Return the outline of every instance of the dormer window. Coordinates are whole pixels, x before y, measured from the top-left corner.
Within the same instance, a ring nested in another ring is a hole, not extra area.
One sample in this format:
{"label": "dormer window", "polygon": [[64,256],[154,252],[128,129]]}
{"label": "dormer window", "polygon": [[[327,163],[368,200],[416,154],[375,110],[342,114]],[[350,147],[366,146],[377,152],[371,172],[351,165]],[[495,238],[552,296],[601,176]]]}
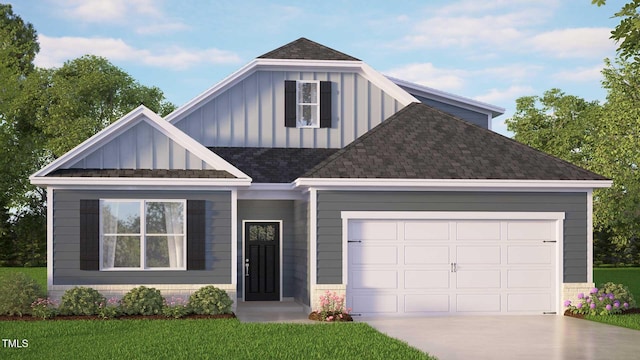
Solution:
{"label": "dormer window", "polygon": [[331,100],[332,96],[331,91],[331,82],[326,81],[308,80],[300,80],[296,81],[285,81],[285,126],[296,128],[331,128],[331,115],[332,111]]}

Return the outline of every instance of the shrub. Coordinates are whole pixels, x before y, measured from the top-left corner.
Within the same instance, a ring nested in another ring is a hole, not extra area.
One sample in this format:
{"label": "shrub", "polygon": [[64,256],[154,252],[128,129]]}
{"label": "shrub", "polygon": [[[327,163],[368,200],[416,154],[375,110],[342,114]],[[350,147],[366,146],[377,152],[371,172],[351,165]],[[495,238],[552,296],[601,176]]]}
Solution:
{"label": "shrub", "polygon": [[319,321],[344,321],[347,316],[350,310],[350,309],[345,308],[345,296],[343,295],[338,296],[336,292],[331,293],[328,289],[324,294],[319,297],[320,305],[320,309],[315,312],[319,315]]}
{"label": "shrub", "polygon": [[170,299],[166,300],[162,310],[163,315],[167,317],[180,318],[190,314],[192,310],[188,302],[183,299],[184,298],[178,297],[171,297]]}
{"label": "shrub", "polygon": [[154,288],[148,288],[144,286],[140,286],[135,288],[134,288],[124,295],[120,302],[123,313],[130,315],[153,315],[160,314],[164,303],[164,299],[161,294],[160,291]]}
{"label": "shrub", "polygon": [[105,297],[96,290],[88,287],[74,287],[74,288],[67,290],[62,297],[59,309],[60,313],[64,315],[83,315],[87,316],[92,315],[97,315],[99,304],[106,301]]}
{"label": "shrub", "polygon": [[39,298],[31,304],[32,312],[32,317],[37,317],[43,319],[47,319],[57,315],[58,312],[56,308],[57,304],[56,302],[48,298]]}
{"label": "shrub", "polygon": [[189,303],[195,314],[205,314],[209,315],[224,314],[230,314],[232,309],[233,302],[226,292],[213,286],[209,285],[201,288],[195,292],[190,296]]}
{"label": "shrub", "polygon": [[106,301],[98,304],[97,314],[100,318],[105,319],[111,319],[116,317],[120,314],[119,301],[115,298],[111,298]]}
{"label": "shrub", "polygon": [[0,315],[17,315],[22,316],[26,314],[31,314],[32,309],[30,305],[39,299],[44,296],[44,291],[35,280],[20,272],[9,273],[0,278]]}
{"label": "shrub", "polygon": [[593,288],[587,296],[583,293],[578,294],[578,298],[574,305],[571,300],[566,300],[564,304],[571,313],[586,315],[609,315],[621,313],[623,311],[636,305],[632,295],[624,285],[609,283],[605,283],[601,289]]}

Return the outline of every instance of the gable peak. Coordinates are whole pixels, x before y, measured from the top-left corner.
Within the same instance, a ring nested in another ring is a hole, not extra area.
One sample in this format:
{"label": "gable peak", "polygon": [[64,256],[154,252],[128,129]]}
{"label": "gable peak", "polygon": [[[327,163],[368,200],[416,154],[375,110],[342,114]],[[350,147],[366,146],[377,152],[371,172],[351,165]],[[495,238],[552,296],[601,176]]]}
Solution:
{"label": "gable peak", "polygon": [[318,43],[303,37],[300,38],[262,55],[257,58],[266,59],[278,59],[301,60],[331,60],[354,61],[361,61],[356,58]]}

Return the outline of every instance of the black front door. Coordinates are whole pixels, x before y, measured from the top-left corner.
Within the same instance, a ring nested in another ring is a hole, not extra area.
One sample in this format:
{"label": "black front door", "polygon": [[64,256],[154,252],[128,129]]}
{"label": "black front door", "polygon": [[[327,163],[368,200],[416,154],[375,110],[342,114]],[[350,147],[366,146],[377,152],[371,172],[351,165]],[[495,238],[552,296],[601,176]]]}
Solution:
{"label": "black front door", "polygon": [[245,222],[245,262],[244,266],[245,276],[245,280],[244,284],[246,301],[259,301],[280,300],[280,280],[279,257],[280,227],[280,223],[276,222]]}

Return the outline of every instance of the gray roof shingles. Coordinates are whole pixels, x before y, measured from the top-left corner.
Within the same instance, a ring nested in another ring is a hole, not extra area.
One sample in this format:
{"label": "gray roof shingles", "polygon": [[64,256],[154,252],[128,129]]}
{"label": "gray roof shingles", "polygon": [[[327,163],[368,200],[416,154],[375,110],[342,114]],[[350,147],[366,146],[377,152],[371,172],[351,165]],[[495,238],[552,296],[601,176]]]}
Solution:
{"label": "gray roof shingles", "polygon": [[228,172],[221,170],[175,170],[153,169],[59,169],[46,176],[59,177],[97,177],[110,178],[114,177],[127,178],[216,178],[218,179],[223,178],[227,179],[236,177]]}
{"label": "gray roof shingles", "polygon": [[606,180],[606,178],[546,154],[489,130],[482,128],[420,103],[412,103],[304,174],[302,178],[377,178],[400,179],[506,179],[529,180]]}
{"label": "gray roof shingles", "polygon": [[313,60],[331,60],[354,61],[360,61],[359,59],[330,48],[323,45],[302,37],[258,57],[258,58],[277,59]]}

